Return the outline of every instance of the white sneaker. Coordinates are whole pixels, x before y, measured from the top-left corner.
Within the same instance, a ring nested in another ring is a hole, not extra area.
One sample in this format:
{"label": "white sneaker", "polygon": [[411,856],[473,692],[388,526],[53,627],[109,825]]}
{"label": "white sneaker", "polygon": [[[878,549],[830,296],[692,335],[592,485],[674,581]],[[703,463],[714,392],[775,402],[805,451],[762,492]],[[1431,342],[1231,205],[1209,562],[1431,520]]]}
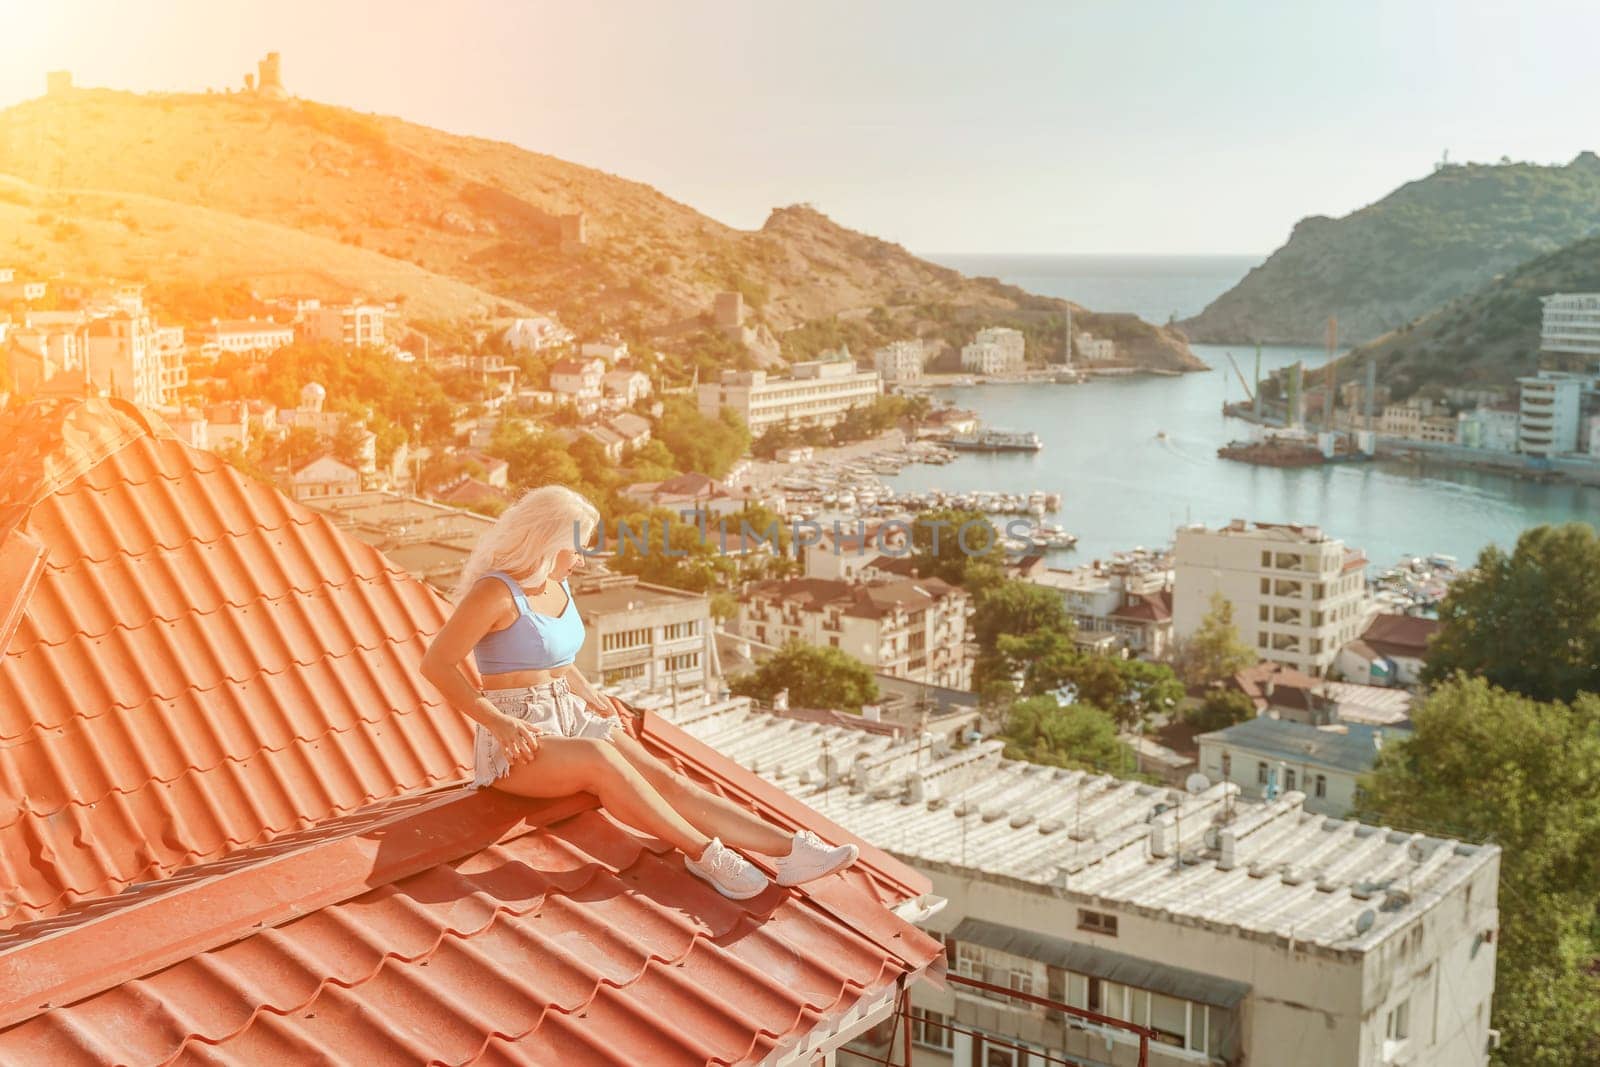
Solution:
{"label": "white sneaker", "polygon": [[780,886],[793,886],[832,874],[848,866],[855,861],[859,853],[858,846],[849,843],[831,847],[809,830],[795,832],[791,854],[776,859],[777,881]]}
{"label": "white sneaker", "polygon": [[723,895],[731,899],[742,900],[756,896],[768,887],[769,881],[763,873],[741,855],[723,845],[718,838],[714,838],[698,860],[685,858],[687,870],[711,884]]}

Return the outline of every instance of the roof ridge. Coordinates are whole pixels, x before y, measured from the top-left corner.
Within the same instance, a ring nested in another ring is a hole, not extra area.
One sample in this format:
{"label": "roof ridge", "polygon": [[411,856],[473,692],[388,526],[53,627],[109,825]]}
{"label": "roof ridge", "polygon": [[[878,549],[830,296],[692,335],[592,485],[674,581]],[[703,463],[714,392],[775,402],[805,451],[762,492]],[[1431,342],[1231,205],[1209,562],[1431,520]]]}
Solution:
{"label": "roof ridge", "polygon": [[358,714],[354,720],[342,726],[335,725],[326,730],[311,736],[293,734],[280,745],[261,745],[240,756],[224,752],[220,760],[207,766],[188,763],[179,772],[168,777],[152,774],[128,788],[112,785],[92,799],[70,798],[47,812],[30,806],[28,798],[24,796],[16,808],[15,817],[0,816],[0,832],[26,817],[48,818],[75,807],[92,807],[113,796],[131,796],[154,783],[166,785],[189,776],[214,772],[226,763],[241,764],[259,755],[284,752],[298,743],[310,743],[353,732],[365,725],[370,726],[389,718],[426,713],[423,708],[389,709],[378,717],[369,719]]}
{"label": "roof ridge", "polygon": [[0,433],[10,437],[13,445],[0,468],[0,530],[16,525],[36,503],[93,469],[143,436],[177,438],[160,416],[119,398],[37,398],[9,412],[0,412]]}

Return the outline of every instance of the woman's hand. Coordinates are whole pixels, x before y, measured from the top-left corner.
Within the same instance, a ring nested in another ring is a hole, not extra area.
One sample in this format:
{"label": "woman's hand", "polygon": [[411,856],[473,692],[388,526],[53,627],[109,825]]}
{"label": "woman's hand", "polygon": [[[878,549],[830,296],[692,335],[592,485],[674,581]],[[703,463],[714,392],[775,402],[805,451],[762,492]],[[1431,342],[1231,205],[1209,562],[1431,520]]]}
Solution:
{"label": "woman's hand", "polygon": [[488,729],[499,743],[507,758],[508,763],[514,764],[533,757],[538,752],[540,730],[527,721],[510,715],[502,715],[488,725]]}
{"label": "woman's hand", "polygon": [[612,696],[597,693],[597,702],[590,702],[589,707],[596,713],[605,717],[625,718],[626,708],[618,699]]}

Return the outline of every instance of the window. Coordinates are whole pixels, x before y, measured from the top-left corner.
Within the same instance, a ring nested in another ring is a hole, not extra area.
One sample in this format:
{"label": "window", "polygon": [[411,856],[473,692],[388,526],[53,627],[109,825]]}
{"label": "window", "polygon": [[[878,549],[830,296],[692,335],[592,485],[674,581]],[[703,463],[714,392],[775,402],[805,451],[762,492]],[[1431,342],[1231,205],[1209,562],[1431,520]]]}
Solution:
{"label": "window", "polygon": [[1406,1040],[1409,1036],[1409,1000],[1400,1003],[1387,1014],[1385,1029],[1385,1038],[1389,1041],[1398,1042]]}
{"label": "window", "polygon": [[1285,774],[1285,783],[1284,787],[1286,792],[1296,789],[1296,772],[1292,769],[1286,769]]}
{"label": "window", "polygon": [[695,636],[699,633],[699,621],[690,621],[666,625],[663,629],[663,639],[670,641]]}
{"label": "window", "polygon": [[1268,634],[1264,631],[1258,634],[1258,647],[1264,648],[1267,647],[1268,641]]}
{"label": "window", "polygon": [[642,647],[647,647],[650,643],[650,632],[648,628],[606,633],[602,635],[602,651],[612,651]]}
{"label": "window", "polygon": [[1264,762],[1258,762],[1257,779],[1258,784],[1263,786],[1268,784],[1268,765]]}
{"label": "window", "polygon": [[1325,798],[1327,794],[1326,787],[1326,776],[1321,774],[1315,775],[1314,786],[1314,795],[1318,798]]}
{"label": "window", "polygon": [[1078,929],[1094,932],[1103,933],[1113,937],[1118,935],[1118,917],[1112,914],[1084,909],[1079,909],[1078,916]]}
{"label": "window", "polygon": [[1269,608],[1265,603],[1258,606],[1258,621],[1265,622],[1269,620]]}
{"label": "window", "polygon": [[1271,581],[1265,577],[1260,580],[1260,593],[1263,595],[1269,595],[1271,588]]}
{"label": "window", "polygon": [[948,1050],[954,1048],[954,1031],[949,1028],[951,1021],[942,1014],[936,1011],[912,1009],[912,1042],[929,1047]]}
{"label": "window", "polygon": [[840,645],[839,637],[836,635],[829,635],[829,643],[830,647],[838,648]]}
{"label": "window", "polygon": [[1150,993],[1150,1028],[1155,1031],[1155,1040],[1178,1047],[1186,1047],[1188,1030],[1189,1002],[1157,993]]}
{"label": "window", "polygon": [[1224,752],[1221,757],[1221,768],[1222,774],[1225,780],[1230,778],[1231,772],[1231,753]]}
{"label": "window", "polygon": [[1261,568],[1271,568],[1272,564],[1272,555],[1270,551],[1263,551],[1261,554]]}
{"label": "window", "polygon": [[696,652],[667,657],[666,663],[668,671],[679,671],[697,668],[700,662],[700,653]]}
{"label": "window", "polygon": [[607,670],[603,673],[604,684],[612,685],[627,681],[644,677],[647,669],[645,664],[638,664],[619,668]]}

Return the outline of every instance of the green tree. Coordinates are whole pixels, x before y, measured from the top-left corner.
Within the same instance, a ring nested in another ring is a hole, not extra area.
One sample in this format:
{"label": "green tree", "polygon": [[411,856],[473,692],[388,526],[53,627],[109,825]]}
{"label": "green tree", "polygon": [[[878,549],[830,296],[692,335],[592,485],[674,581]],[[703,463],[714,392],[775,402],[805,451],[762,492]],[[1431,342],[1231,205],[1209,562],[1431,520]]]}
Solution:
{"label": "green tree", "polygon": [[1213,592],[1209,602],[1209,609],[1196,631],[1173,650],[1173,666],[1177,674],[1189,686],[1202,686],[1226,679],[1256,662],[1259,657],[1241,641],[1233,619],[1233,605],[1219,592]]}
{"label": "green tree", "polygon": [[981,574],[990,580],[1003,560],[1003,551],[998,533],[983,513],[953,509],[943,509],[920,513],[912,523],[911,554],[922,576],[936,577],[966,587],[969,592],[977,592],[968,580]]}
{"label": "green tree", "polygon": [[1070,635],[1073,625],[1061,595],[1056,590],[1027,581],[1008,580],[986,590],[977,599],[972,619],[973,636],[983,650],[993,650],[1002,634],[1022,635],[1040,632],[1065,633]]}
{"label": "green tree", "polygon": [[733,693],[769,702],[778,691],[788,690],[789,706],[859,711],[862,704],[874,702],[880,696],[876,680],[868,666],[837,648],[811,646],[793,640],[759,664],[755,671],[735,677],[729,685]]}
{"label": "green tree", "polygon": [[1524,531],[1510,556],[1493,544],[1481,552],[1476,567],[1453,584],[1439,611],[1441,626],[1431,644],[1423,680],[1436,683],[1459,671],[1482,675],[1496,685],[1542,700],[1570,700],[1580,692],[1600,691],[1600,535],[1587,523],[1570,523],[1559,526],[1546,525]]}
{"label": "green tree", "polygon": [[1189,713],[1189,722],[1200,732],[1210,732],[1223,729],[1256,716],[1256,708],[1252,700],[1240,690],[1217,688],[1208,692],[1201,704]]}
{"label": "green tree", "polygon": [[674,458],[677,469],[684,471],[696,471],[718,479],[725,474],[750,446],[750,435],[740,419],[729,409],[724,408],[717,418],[708,418],[701,414],[694,400],[686,396],[674,395],[664,399],[663,415],[656,436]]}
{"label": "green tree", "polygon": [[1586,970],[1600,953],[1600,696],[1585,693],[1572,705],[1541,702],[1495,687],[1483,679],[1460,676],[1441,682],[1413,712],[1414,731],[1409,738],[1386,745],[1365,785],[1362,817],[1500,845],[1501,857],[1494,1020],[1503,1035],[1497,1062],[1535,1067],[1579,1067],[1600,1062],[1600,982]]}
{"label": "green tree", "polygon": [[1053,696],[1044,695],[1018,700],[1010,706],[1001,736],[1005,743],[1005,757],[1058,766],[1103,770],[1119,770],[1129,765],[1131,752],[1118,737],[1116,725],[1110,716],[1095,707],[1079,703],[1062,708]]}

